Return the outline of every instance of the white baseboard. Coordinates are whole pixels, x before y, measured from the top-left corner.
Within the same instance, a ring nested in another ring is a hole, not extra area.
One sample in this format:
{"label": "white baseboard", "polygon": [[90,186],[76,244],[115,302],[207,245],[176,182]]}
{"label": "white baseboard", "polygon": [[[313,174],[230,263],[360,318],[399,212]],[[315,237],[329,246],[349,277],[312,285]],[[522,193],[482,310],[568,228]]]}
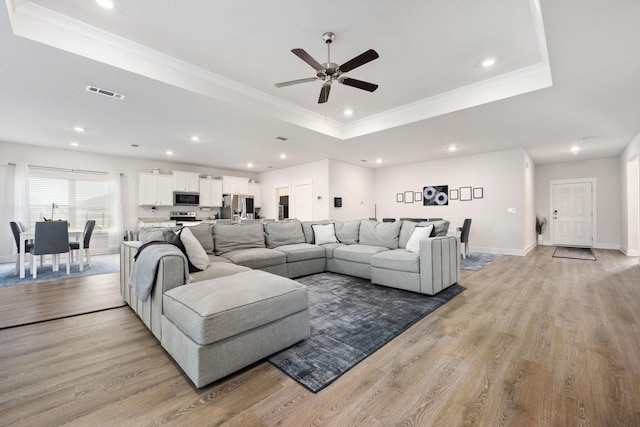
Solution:
{"label": "white baseboard", "polygon": [[501,248],[477,247],[470,247],[471,252],[483,253],[503,255],[526,256],[527,250],[521,250]]}

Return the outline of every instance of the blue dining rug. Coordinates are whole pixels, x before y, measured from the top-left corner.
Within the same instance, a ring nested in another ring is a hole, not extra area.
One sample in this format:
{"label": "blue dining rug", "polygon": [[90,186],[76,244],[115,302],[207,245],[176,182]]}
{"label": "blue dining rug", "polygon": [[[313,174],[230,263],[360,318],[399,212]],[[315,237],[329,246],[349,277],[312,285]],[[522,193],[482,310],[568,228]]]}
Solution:
{"label": "blue dining rug", "polygon": [[60,270],[54,273],[50,261],[43,266],[38,265],[37,278],[34,280],[31,275],[27,264],[25,279],[20,279],[19,275],[14,275],[15,263],[6,263],[0,264],[0,287],[55,280],[119,272],[120,268],[119,264],[120,260],[119,254],[107,254],[109,255],[91,256],[92,264],[90,268],[85,264],[83,271],[79,272],[79,264],[75,262],[71,264],[71,271],[69,275],[66,274],[66,265],[64,259],[60,264]]}
{"label": "blue dining rug", "polygon": [[372,284],[369,280],[332,273],[320,273],[295,279],[309,288],[309,298],[311,333],[310,337],[268,358],[271,363],[312,392],[318,392],[415,323],[466,289],[456,284],[433,296],[429,296],[416,293]]}
{"label": "blue dining rug", "polygon": [[498,254],[476,253],[471,253],[466,259],[461,257],[461,269],[477,271],[489,264],[493,262],[502,257],[502,255]]}

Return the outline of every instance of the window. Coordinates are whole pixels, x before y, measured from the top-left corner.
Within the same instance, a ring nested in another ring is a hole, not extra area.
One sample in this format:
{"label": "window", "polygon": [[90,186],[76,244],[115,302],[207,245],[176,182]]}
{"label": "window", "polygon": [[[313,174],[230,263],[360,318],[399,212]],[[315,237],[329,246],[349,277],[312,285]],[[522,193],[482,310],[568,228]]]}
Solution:
{"label": "window", "polygon": [[87,220],[91,219],[96,221],[94,232],[106,231],[111,227],[110,200],[110,185],[107,174],[99,173],[91,173],[30,168],[28,182],[28,199],[31,227],[35,225],[35,221],[41,221],[45,218],[56,220],[67,220],[72,228],[82,228]]}

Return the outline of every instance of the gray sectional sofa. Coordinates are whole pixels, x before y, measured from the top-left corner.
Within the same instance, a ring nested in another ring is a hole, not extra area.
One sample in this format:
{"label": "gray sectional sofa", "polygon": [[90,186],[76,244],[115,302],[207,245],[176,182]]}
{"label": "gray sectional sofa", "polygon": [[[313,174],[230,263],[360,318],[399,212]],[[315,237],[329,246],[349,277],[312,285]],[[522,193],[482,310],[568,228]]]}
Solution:
{"label": "gray sectional sofa", "polygon": [[201,387],[308,337],[309,327],[308,295],[305,287],[291,279],[311,274],[328,271],[370,279],[373,283],[433,295],[457,282],[460,275],[460,242],[456,236],[447,236],[449,221],[440,221],[419,223],[408,221],[390,223],[362,220],[342,221],[293,221],[240,224],[211,224],[189,227],[191,237],[186,249],[197,247],[200,263],[204,270],[191,272],[186,283],[185,272],[190,251],[160,256],[148,299],[144,300],[129,286],[136,254],[143,243],[151,241],[174,241],[181,232],[176,229],[140,229],[140,242],[123,242],[121,249],[121,294],[197,387]]}

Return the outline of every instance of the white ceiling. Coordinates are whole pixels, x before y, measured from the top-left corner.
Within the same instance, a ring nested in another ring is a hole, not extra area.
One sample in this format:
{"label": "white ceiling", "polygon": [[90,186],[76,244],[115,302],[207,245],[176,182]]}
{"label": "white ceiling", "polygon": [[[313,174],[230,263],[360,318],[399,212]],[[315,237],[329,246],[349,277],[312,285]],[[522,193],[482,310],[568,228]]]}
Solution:
{"label": "white ceiling", "polygon": [[[170,161],[232,169],[262,171],[328,158],[379,167],[522,147],[539,163],[617,156],[640,130],[640,25],[640,1],[564,0],[560,2],[529,0],[446,1],[325,1],[321,4],[290,0],[229,2],[205,1],[114,0],[115,8],[107,11],[92,1],[7,0],[7,9],[0,12],[0,141],[65,148],[74,140],[82,151],[164,160],[166,149],[175,152]],[[350,72],[346,76],[381,85],[374,93],[334,84],[328,104],[317,104],[321,81],[277,89],[273,83],[315,76],[314,70],[289,51],[302,47],[319,62],[326,62],[325,30],[337,33],[331,48],[331,60],[340,64],[373,47],[381,57]],[[85,91],[88,84],[127,95],[120,101]],[[497,58],[496,66],[486,69],[479,64],[487,57]],[[583,148],[578,156],[569,153],[573,144]],[[341,113],[347,106],[356,112],[350,118]],[[87,129],[82,135],[73,131],[74,125]],[[446,149],[452,144],[460,148],[455,154]],[[201,136],[201,142],[191,142],[190,135]],[[280,135],[291,139],[283,143],[274,137]]]}

